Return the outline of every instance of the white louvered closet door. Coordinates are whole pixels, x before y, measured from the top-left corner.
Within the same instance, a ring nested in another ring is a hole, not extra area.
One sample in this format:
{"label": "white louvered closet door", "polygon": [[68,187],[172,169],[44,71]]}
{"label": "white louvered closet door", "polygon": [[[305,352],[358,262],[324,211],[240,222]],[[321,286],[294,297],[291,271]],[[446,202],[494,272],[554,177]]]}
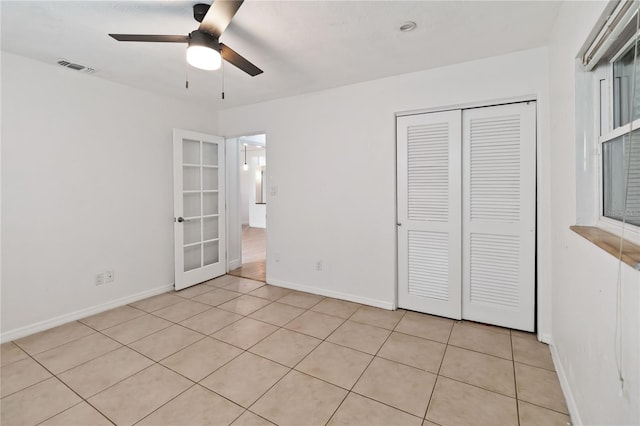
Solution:
{"label": "white louvered closet door", "polygon": [[463,244],[462,314],[465,319],[529,331],[534,331],[535,285],[535,205],[536,107],[535,102],[463,110],[463,220],[462,224]]}
{"label": "white louvered closet door", "polygon": [[457,319],[461,317],[461,110],[450,111],[402,117],[397,118],[397,172],[398,204],[398,302],[400,307]]}

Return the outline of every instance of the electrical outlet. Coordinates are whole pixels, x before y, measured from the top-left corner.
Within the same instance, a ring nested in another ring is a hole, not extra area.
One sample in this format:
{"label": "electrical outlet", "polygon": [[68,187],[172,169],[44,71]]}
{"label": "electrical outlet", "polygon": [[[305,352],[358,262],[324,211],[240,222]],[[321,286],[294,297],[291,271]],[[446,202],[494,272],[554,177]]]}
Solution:
{"label": "electrical outlet", "polygon": [[271,186],[270,189],[270,196],[277,196],[278,194],[278,186]]}
{"label": "electrical outlet", "polygon": [[105,282],[105,278],[104,273],[99,273],[95,275],[95,284],[96,286],[103,285]]}
{"label": "electrical outlet", "polygon": [[108,270],[104,272],[104,279],[105,283],[109,283],[114,281],[114,270]]}
{"label": "electrical outlet", "polygon": [[275,256],[275,262],[278,263],[280,262],[280,253],[276,253]]}
{"label": "electrical outlet", "polygon": [[323,268],[322,261],[323,260],[317,260],[316,263],[316,271],[322,271],[322,266]]}

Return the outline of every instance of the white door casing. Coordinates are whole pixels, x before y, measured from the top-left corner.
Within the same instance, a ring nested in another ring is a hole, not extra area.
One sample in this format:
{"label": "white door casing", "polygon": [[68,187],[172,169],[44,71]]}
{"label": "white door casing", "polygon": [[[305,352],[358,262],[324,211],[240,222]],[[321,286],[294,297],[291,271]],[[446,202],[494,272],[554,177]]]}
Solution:
{"label": "white door casing", "polygon": [[534,331],[535,288],[536,162],[536,102],[514,104],[463,110],[463,252],[463,291],[462,306],[463,318],[506,327],[530,331]]}
{"label": "white door casing", "polygon": [[401,117],[397,119],[398,258],[398,303],[401,307],[457,319],[461,318],[461,156],[461,110],[442,112]]}
{"label": "white door casing", "polygon": [[179,290],[224,274],[226,270],[225,177],[225,161],[224,138],[181,129],[173,129],[174,158],[174,207],[175,289]]}

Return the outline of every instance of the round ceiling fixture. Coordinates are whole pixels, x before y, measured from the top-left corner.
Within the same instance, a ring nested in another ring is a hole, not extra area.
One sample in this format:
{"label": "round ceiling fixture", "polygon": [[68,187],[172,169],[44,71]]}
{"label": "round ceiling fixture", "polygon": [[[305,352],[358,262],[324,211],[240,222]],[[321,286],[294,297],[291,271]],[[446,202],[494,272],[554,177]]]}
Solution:
{"label": "round ceiling fixture", "polygon": [[221,67],[222,58],[219,52],[219,48],[216,38],[200,30],[196,30],[189,34],[189,38],[187,52],[187,62],[194,67],[205,70],[215,70]]}
{"label": "round ceiling fixture", "polygon": [[409,32],[414,30],[417,26],[417,25],[415,22],[411,21],[405,21],[400,27],[400,31],[405,32]]}

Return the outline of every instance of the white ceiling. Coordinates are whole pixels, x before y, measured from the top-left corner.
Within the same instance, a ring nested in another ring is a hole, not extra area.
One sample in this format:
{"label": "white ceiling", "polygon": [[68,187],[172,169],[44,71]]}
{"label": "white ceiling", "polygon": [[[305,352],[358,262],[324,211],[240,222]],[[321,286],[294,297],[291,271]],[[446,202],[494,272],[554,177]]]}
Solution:
{"label": "white ceiling", "polygon": [[[186,45],[169,43],[122,43],[109,38],[107,33],[187,34],[199,26],[192,16],[192,5],[199,1],[4,1],[0,2],[2,49],[51,64],[61,58],[95,68],[92,78],[102,78],[146,90],[221,109],[462,62],[545,45],[560,4],[556,1],[282,1],[245,1],[220,40],[264,70],[264,74],[252,78],[227,63],[224,70],[226,100],[220,100],[222,71],[204,71],[186,66],[185,57]],[[399,32],[400,25],[409,19],[419,25],[412,33]],[[185,90],[185,76],[188,68],[190,90]]]}

